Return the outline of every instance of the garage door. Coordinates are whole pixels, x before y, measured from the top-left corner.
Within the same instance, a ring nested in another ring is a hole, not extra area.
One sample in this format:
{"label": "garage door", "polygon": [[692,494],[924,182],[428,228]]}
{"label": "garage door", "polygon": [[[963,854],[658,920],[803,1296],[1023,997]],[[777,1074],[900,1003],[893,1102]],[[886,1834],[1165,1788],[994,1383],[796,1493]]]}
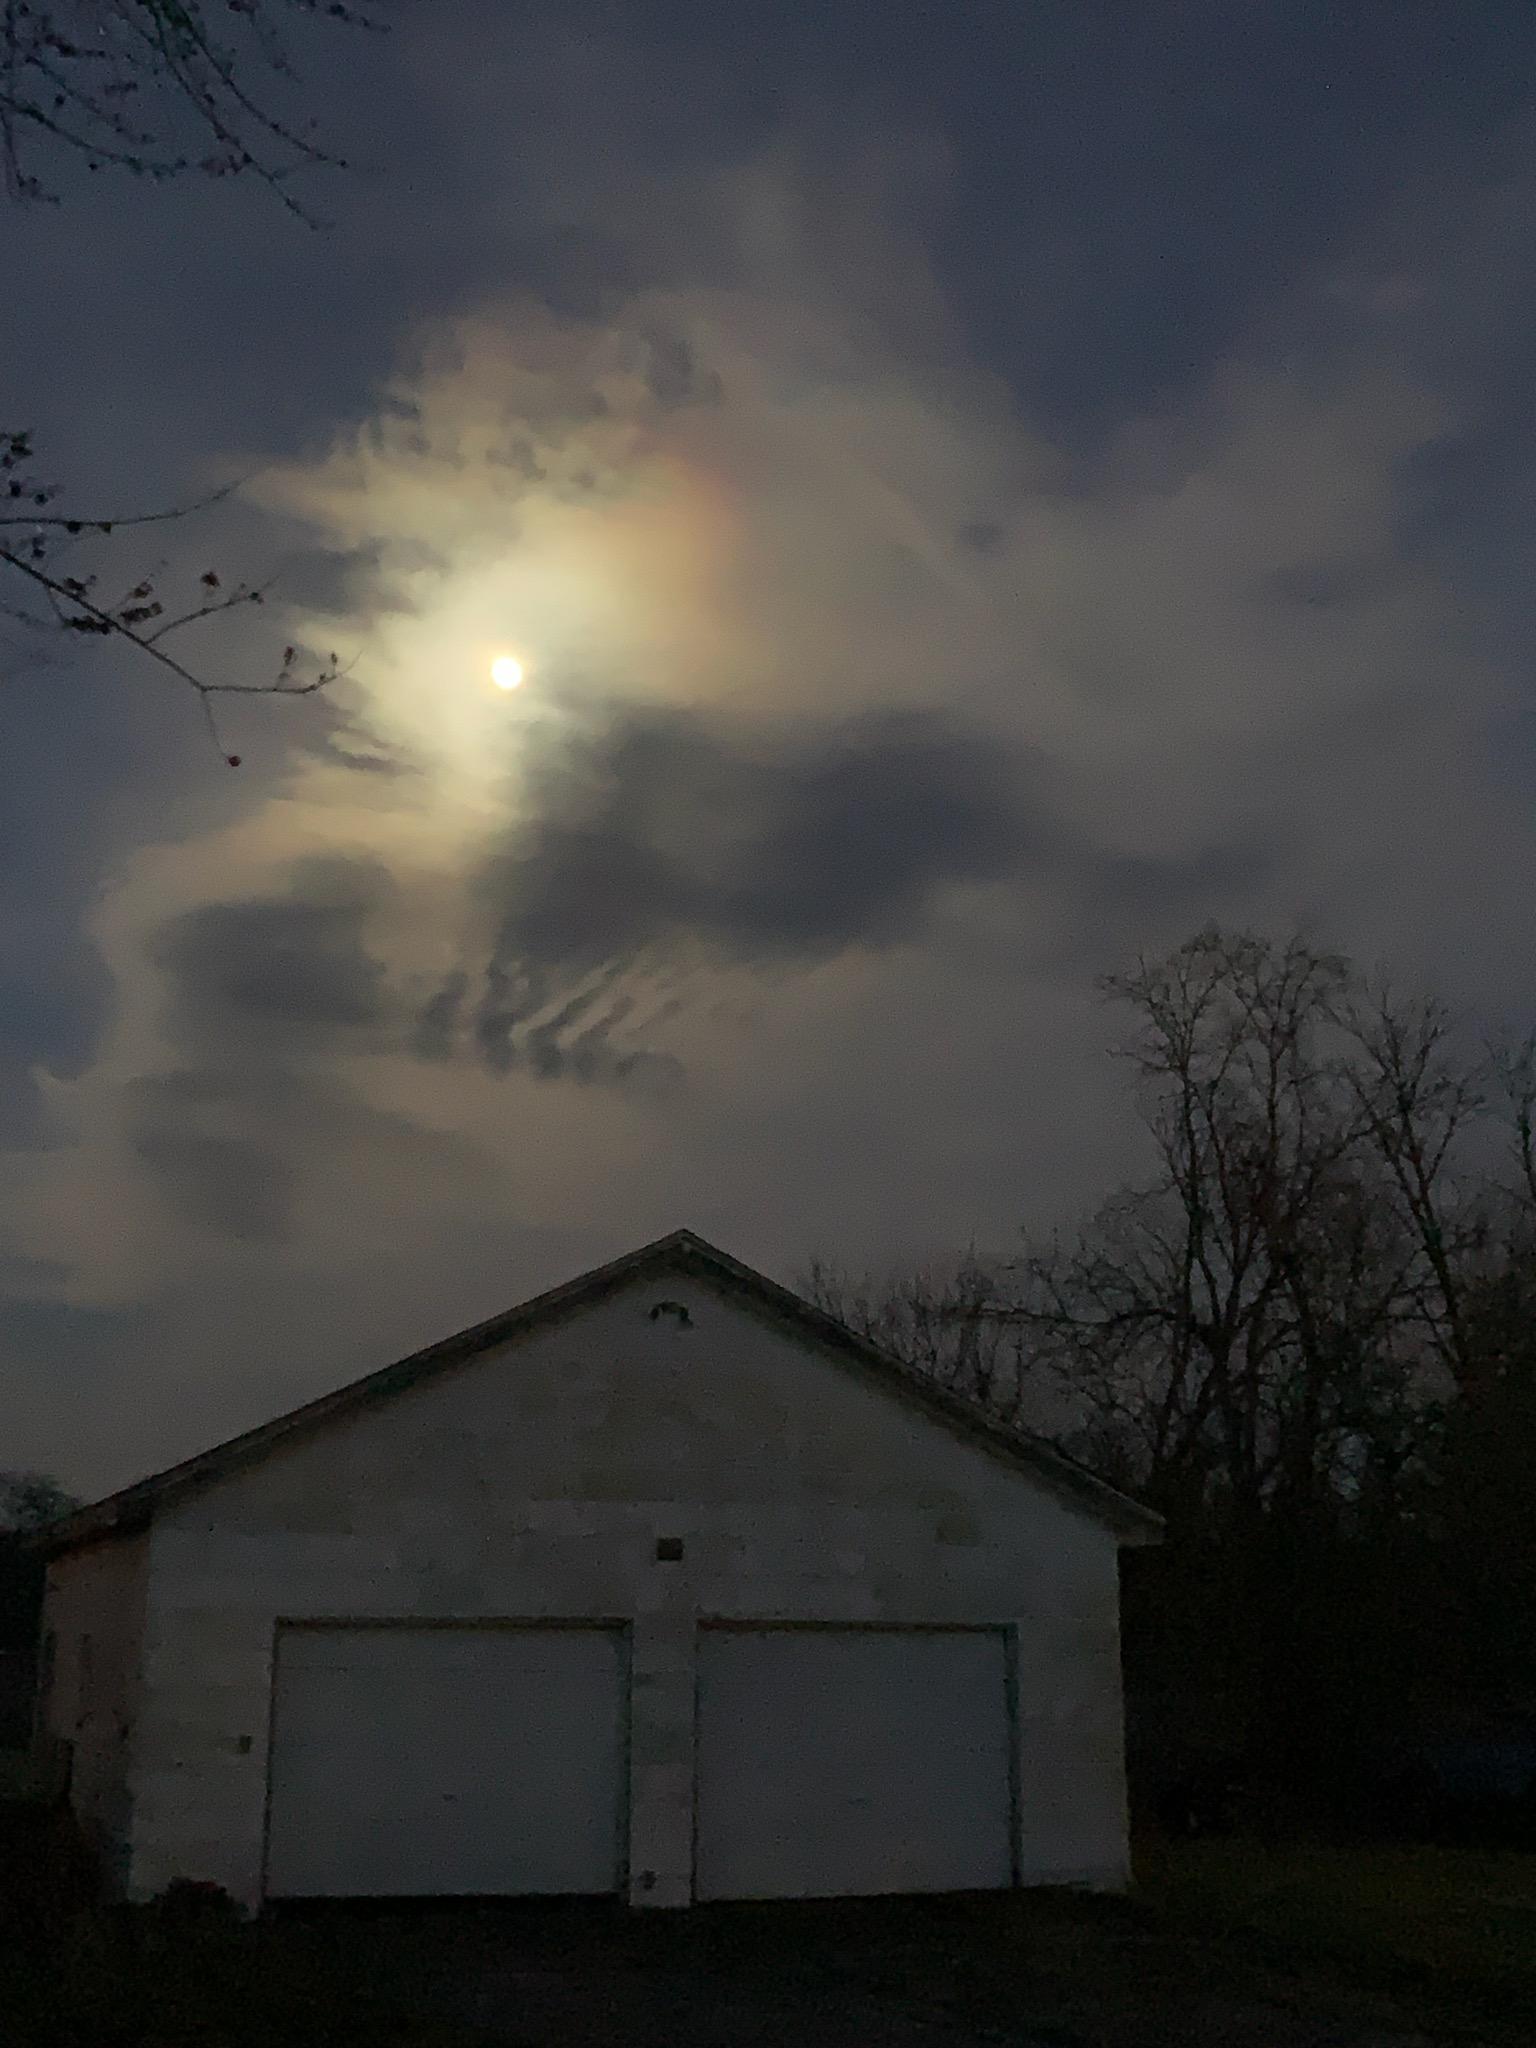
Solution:
{"label": "garage door", "polygon": [[704,1898],[818,1896],[998,1888],[1012,1883],[1010,1731],[1006,1641],[1003,1631],[776,1629],[707,1629],[700,1640],[696,1890]]}
{"label": "garage door", "polygon": [[620,1630],[568,1628],[360,1626],[286,1629],[280,1633],[275,1681],[266,1890],[270,1897],[612,1892],[619,1885],[624,1774],[624,1645]]}

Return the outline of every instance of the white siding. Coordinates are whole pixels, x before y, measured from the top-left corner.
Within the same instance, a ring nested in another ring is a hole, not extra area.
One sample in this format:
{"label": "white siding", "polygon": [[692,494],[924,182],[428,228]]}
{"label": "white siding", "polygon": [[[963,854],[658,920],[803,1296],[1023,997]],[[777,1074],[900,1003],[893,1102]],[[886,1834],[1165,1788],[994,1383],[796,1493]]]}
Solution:
{"label": "white siding", "polygon": [[[1017,1860],[1026,1880],[1119,1884],[1125,1875],[1116,1540],[1107,1528],[975,1444],[961,1440],[844,1361],[819,1353],[694,1279],[640,1282],[541,1331],[323,1428],[160,1516],[152,1532],[143,1711],[135,1753],[133,1889],[143,1896],[180,1874],[216,1880],[247,1901],[259,1897],[274,1629],[280,1619],[619,1619],[632,1622],[631,1895],[644,1902],[684,1902],[692,1893],[695,1636],[698,1619],[1019,1625],[1016,1711]],[[647,1314],[660,1298],[685,1303],[693,1328]],[[661,1537],[682,1539],[681,1561],[658,1561]]]}

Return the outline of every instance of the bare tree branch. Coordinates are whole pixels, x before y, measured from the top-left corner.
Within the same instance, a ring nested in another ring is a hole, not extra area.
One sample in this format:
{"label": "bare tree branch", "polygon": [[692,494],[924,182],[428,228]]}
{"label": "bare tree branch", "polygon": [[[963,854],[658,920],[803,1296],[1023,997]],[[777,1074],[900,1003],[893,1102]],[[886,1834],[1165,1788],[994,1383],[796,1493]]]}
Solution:
{"label": "bare tree branch", "polygon": [[[188,176],[254,177],[310,226],[318,224],[287,183],[301,169],[343,164],[318,138],[314,120],[297,125],[266,97],[298,81],[281,32],[309,19],[367,32],[383,27],[376,15],[346,0],[156,0],[0,0],[0,162],[13,200],[57,199],[40,166],[81,157],[92,171],[111,167],[156,181]],[[166,652],[161,642],[186,626],[264,599],[265,590],[247,585],[186,605],[171,616],[152,576],[115,604],[102,601],[94,577],[66,573],[60,552],[70,540],[110,537],[119,529],[175,521],[218,504],[236,487],[231,484],[193,503],[105,518],[74,514],[57,505],[57,487],[37,478],[30,435],[0,431],[0,570],[47,598],[47,614],[0,595],[0,613],[33,632],[97,633],[124,641],[197,693],[210,735],[223,751],[211,702],[215,695],[312,696],[343,673],[336,655],[304,677],[295,672],[296,650],[288,649],[278,676],[266,683],[212,680]],[[200,578],[204,590],[219,591],[221,579],[211,570]]]}
{"label": "bare tree branch", "polygon": [[[104,518],[98,515],[48,515],[41,513],[0,516],[0,529],[58,530],[72,537],[94,534],[109,536],[117,529],[183,520],[225,502],[241,485],[236,481],[183,504],[152,511]],[[43,502],[51,500],[51,491]],[[21,496],[19,489],[12,496]]]}
{"label": "bare tree branch", "polygon": [[11,197],[34,202],[57,197],[43,172],[32,167],[41,157],[76,156],[93,171],[110,168],[159,182],[186,175],[255,178],[296,216],[314,225],[314,217],[289,189],[294,173],[312,167],[344,168],[342,159],[319,142],[313,120],[299,127],[279,113],[249,76],[258,72],[268,89],[282,92],[297,80],[282,31],[308,18],[367,33],[384,27],[377,15],[345,0],[227,0],[217,11],[224,33],[215,35],[207,0],[4,0],[0,16],[0,155]]}
{"label": "bare tree branch", "polygon": [[[292,646],[285,649],[282,668],[275,679],[264,684],[206,679],[158,644],[171,632],[239,607],[264,602],[266,587],[239,587],[227,594],[206,601],[167,619],[150,583],[139,583],[117,606],[103,606],[92,597],[90,583],[82,578],[56,576],[39,561],[0,545],[0,564],[42,589],[49,596],[60,629],[114,637],[128,643],[198,695],[212,739],[223,750],[210,702],[215,695],[236,695],[305,697],[323,690],[347,672],[334,653],[307,678],[294,672],[299,650]],[[218,578],[210,570],[201,580],[205,586],[217,587]],[[231,765],[239,766],[239,756],[225,755]]]}

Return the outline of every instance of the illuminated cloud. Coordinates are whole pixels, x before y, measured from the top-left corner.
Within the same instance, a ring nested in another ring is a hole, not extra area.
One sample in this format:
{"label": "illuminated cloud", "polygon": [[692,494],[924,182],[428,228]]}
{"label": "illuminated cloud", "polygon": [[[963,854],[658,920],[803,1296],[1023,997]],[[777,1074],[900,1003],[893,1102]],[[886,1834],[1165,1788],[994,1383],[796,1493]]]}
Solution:
{"label": "illuminated cloud", "polygon": [[[1534,844],[1528,804],[1488,770],[1488,737],[1519,667],[1470,633],[1462,574],[1415,530],[1429,473],[1472,430],[1421,336],[1459,259],[1299,268],[1170,394],[1076,438],[980,357],[938,278],[950,236],[942,156],[871,120],[649,179],[564,138],[573,79],[604,135],[632,99],[623,64],[555,38],[551,115],[530,165],[518,122],[489,120],[528,65],[442,79],[464,147],[474,290],[421,287],[364,402],[348,379],[386,350],[362,285],[310,375],[316,412],[254,489],[248,531],[288,563],[286,633],[357,660],[330,702],[257,732],[250,771],[210,787],[200,736],[163,742],[188,807],[159,823],[159,789],[95,864],[108,877],[81,923],[108,996],[99,1040],[34,1073],[42,1144],[0,1154],[0,1246],[16,1307],[9,1341],[25,1456],[46,1465],[61,1414],[95,1477],[118,1478],[682,1221],[787,1274],[814,1244],[859,1258],[1007,1239],[1015,1223],[1069,1215],[1135,1157],[1092,1005],[1092,975],[1212,917],[1291,924],[1416,970],[1446,962],[1494,1004],[1513,987]],[[1050,266],[998,249],[1019,298],[1052,290]],[[403,194],[373,260],[429,232]],[[528,666],[521,689],[495,690],[488,664],[509,648]],[[35,1385],[66,1354],[81,1365],[50,1407]],[[140,1415],[146,1373],[174,1426]],[[646,89],[666,109],[681,90],[671,69]]]}

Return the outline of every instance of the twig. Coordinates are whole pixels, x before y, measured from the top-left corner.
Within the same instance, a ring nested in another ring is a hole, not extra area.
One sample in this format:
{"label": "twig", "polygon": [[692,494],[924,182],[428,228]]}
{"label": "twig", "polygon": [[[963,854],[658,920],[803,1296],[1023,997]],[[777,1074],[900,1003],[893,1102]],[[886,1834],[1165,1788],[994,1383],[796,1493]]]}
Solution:
{"label": "twig", "polygon": [[[216,744],[223,750],[210,700],[214,695],[256,695],[303,697],[316,694],[350,671],[351,663],[345,669],[333,659],[308,681],[287,680],[287,665],[276,681],[264,684],[211,681],[200,676],[157,644],[168,631],[244,603],[261,602],[265,590],[244,590],[169,621],[150,635],[136,630],[134,625],[93,601],[82,589],[74,588],[8,548],[0,547],[0,560],[46,591],[62,626],[68,628],[89,620],[86,630],[122,638],[198,694],[209,730]],[[228,755],[231,765],[239,765],[238,756]],[[73,615],[62,607],[74,607]]]}
{"label": "twig", "polygon": [[179,519],[208,509],[224,501],[240,488],[242,480],[237,480],[187,504],[158,511],[103,519],[96,516],[32,514],[0,517],[0,528],[33,528],[44,527],[61,530],[71,535],[98,533],[109,536],[116,527],[133,527]]}

